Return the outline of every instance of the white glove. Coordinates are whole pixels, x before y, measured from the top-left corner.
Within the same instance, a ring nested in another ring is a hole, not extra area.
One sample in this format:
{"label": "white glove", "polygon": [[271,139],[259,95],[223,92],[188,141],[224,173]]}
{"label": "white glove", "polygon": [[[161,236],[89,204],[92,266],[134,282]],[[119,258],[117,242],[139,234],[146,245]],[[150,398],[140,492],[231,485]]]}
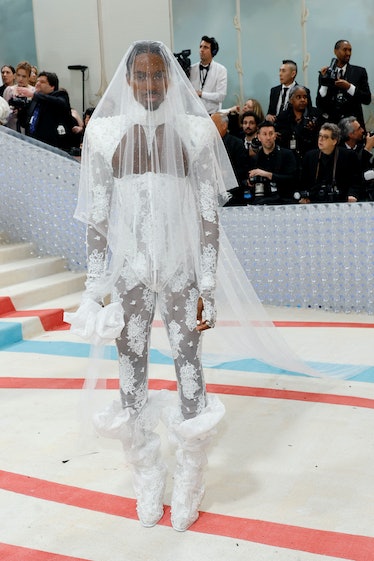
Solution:
{"label": "white glove", "polygon": [[108,343],[119,336],[122,331],[125,324],[123,317],[123,310],[120,302],[115,302],[103,307],[92,299],[86,298],[75,313],[64,312],[64,321],[71,324],[71,332],[92,343],[100,345]]}

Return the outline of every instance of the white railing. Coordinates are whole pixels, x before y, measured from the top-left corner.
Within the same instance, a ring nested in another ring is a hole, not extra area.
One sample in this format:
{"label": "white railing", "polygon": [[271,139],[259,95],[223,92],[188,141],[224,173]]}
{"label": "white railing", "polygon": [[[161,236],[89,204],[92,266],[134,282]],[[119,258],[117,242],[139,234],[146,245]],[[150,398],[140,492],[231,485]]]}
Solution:
{"label": "white railing", "polygon": [[[336,311],[374,313],[374,203],[338,204],[230,207],[222,209],[221,219],[237,255],[261,300],[265,304],[319,308]],[[65,257],[70,270],[83,270],[85,266],[84,226],[73,218],[77,194],[80,168],[79,163],[60,152],[45,149],[45,145],[26,142],[20,135],[8,133],[0,126],[0,230],[5,232],[10,241],[32,241],[39,255],[61,255]]]}

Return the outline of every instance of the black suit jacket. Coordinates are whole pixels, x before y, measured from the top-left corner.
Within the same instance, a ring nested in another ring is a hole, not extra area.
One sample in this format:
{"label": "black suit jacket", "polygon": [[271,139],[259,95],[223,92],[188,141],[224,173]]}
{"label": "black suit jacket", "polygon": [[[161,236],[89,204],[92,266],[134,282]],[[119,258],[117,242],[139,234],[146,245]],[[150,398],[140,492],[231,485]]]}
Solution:
{"label": "black suit jacket", "polygon": [[323,78],[321,74],[319,76],[319,83],[316,101],[317,108],[322,112],[325,121],[337,123],[344,117],[355,116],[365,129],[365,125],[362,108],[362,104],[367,105],[371,103],[371,94],[368,79],[367,72],[365,68],[358,66],[347,64],[346,72],[343,78],[356,87],[355,93],[352,97],[346,90],[339,89],[334,86],[329,86],[327,90],[327,95],[323,97],[320,94],[321,81]]}
{"label": "black suit jacket", "polygon": [[[72,121],[71,110],[68,93],[63,90],[57,90],[49,94],[35,93],[30,104],[28,111],[27,120],[25,130],[27,135],[37,139],[47,144],[63,149],[68,149],[71,144],[71,135]],[[35,119],[35,130],[32,130],[32,124]]]}
{"label": "black suit jacket", "polygon": [[[274,115],[278,114],[277,113],[277,106],[280,94],[282,89],[282,85],[280,83],[279,85],[274,87],[270,89],[269,105],[268,109],[267,114]],[[307,93],[308,99],[308,108],[312,108],[312,103],[310,95],[310,90],[307,88],[305,88]],[[294,85],[298,85],[297,81]]]}
{"label": "black suit jacket", "polygon": [[[331,185],[333,181],[333,167],[334,153],[329,157],[325,158],[322,153],[320,162],[320,149],[314,149],[306,153],[303,160],[301,182],[301,189],[310,192],[309,198],[313,202],[325,202],[320,199],[319,192],[323,184],[327,185]],[[338,155],[336,164],[335,177],[336,186],[339,190],[339,194],[336,198],[336,202],[346,202],[349,195],[356,197],[358,200],[362,199],[363,191],[360,169],[360,164],[356,153],[343,147],[337,147]]]}

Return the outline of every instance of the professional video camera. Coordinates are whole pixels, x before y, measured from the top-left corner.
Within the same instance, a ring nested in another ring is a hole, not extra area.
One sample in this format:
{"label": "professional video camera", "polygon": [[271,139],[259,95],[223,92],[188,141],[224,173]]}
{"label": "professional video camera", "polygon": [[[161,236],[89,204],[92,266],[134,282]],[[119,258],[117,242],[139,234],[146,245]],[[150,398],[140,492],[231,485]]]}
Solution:
{"label": "professional video camera", "polygon": [[21,109],[25,108],[28,102],[29,101],[27,97],[21,97],[15,96],[17,97],[12,97],[8,102],[10,106],[16,109]]}
{"label": "professional video camera", "polygon": [[190,75],[191,61],[189,57],[191,54],[191,50],[187,49],[177,53],[173,53],[178,62],[188,77],[190,77]]}
{"label": "professional video camera", "polygon": [[331,61],[329,66],[327,69],[325,74],[321,76],[321,85],[328,86],[334,86],[335,82],[338,78],[337,58],[333,57]]}

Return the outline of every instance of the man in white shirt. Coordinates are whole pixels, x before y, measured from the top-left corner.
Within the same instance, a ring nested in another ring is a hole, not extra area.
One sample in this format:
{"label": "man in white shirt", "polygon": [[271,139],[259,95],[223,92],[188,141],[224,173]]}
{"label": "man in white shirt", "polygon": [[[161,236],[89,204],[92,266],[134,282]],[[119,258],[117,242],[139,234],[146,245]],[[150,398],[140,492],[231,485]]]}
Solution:
{"label": "man in white shirt", "polygon": [[203,102],[209,114],[214,114],[220,110],[227,93],[227,69],[222,65],[214,61],[213,58],[218,52],[219,46],[214,37],[203,36],[200,43],[200,62],[191,66],[190,79],[197,93]]}

